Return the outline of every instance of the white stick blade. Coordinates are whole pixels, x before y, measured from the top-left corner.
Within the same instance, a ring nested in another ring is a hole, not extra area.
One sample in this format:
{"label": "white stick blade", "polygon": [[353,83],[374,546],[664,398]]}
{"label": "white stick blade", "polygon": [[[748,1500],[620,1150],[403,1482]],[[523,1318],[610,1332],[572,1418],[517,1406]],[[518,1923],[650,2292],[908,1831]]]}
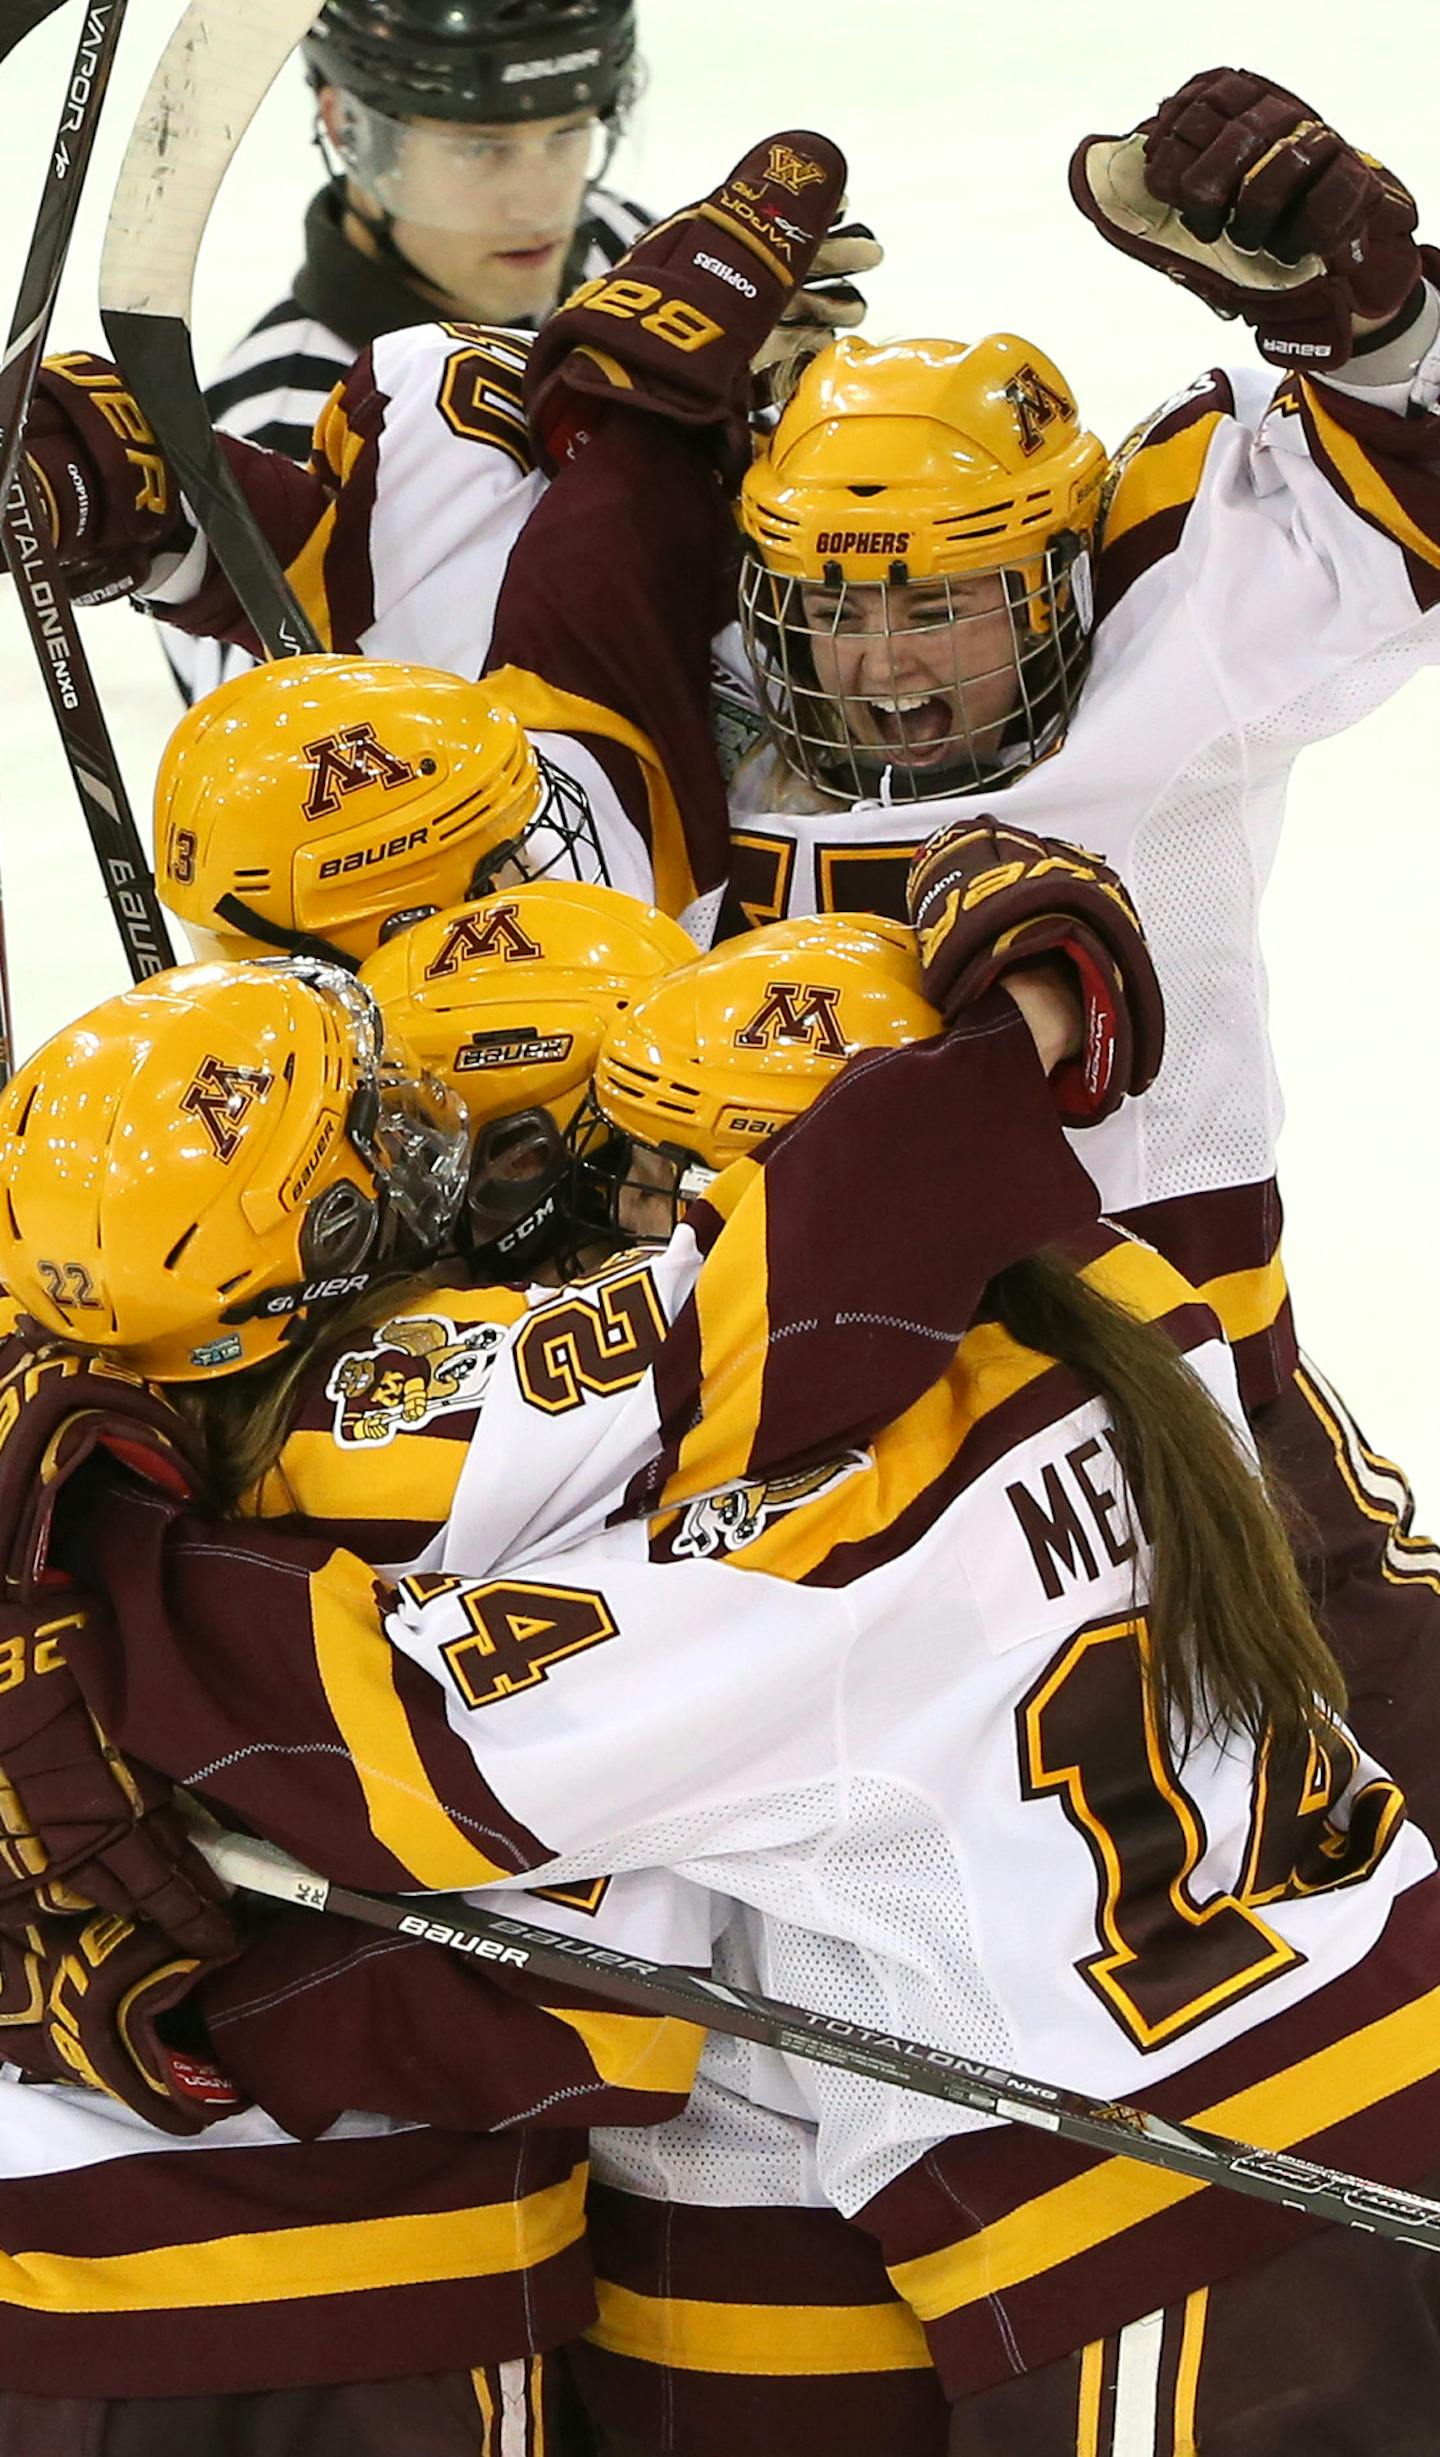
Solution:
{"label": "white stick blade", "polygon": [[192,1825],[189,1838],[224,1882],[235,1888],[318,1909],[325,1906],[330,1884],[269,1842],[221,1829],[206,1819]]}
{"label": "white stick blade", "polygon": [[188,325],[196,257],[216,193],[242,136],[275,78],[316,17],[322,0],[191,0],[155,71],[125,152],[108,223],[100,274],[101,308],[175,316]]}

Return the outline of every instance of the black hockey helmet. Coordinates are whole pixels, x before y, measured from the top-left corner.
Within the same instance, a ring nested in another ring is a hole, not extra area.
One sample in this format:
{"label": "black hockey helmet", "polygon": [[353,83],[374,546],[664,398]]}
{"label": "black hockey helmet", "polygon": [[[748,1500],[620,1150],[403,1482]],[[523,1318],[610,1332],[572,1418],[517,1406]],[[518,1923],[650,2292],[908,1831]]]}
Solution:
{"label": "black hockey helmet", "polygon": [[559,118],[582,110],[613,124],[623,119],[637,82],[634,0],[328,0],[303,46],[312,83],[340,88],[367,106],[393,117],[496,123]]}

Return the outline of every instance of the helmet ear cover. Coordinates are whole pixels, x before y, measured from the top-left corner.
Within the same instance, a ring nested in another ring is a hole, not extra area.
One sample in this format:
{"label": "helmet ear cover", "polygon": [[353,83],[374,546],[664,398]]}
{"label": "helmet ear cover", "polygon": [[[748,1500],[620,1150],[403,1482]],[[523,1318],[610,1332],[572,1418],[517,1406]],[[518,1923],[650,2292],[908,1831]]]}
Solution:
{"label": "helmet ear cover", "polygon": [[325,1189],[308,1207],[299,1242],[299,1258],[306,1280],[353,1275],[369,1259],[377,1242],[381,1216],[381,1205],[351,1181],[342,1180]]}

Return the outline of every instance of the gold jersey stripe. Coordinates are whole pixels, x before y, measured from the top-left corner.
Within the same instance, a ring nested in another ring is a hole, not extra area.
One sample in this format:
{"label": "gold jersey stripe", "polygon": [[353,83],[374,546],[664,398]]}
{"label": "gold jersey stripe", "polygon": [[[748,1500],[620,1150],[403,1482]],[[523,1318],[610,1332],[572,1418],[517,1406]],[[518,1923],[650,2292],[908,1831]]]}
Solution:
{"label": "gold jersey stripe", "polygon": [[1342,1423],[1302,1366],[1295,1379],[1300,1395],[1316,1417],[1330,1441],[1337,1469],[1358,1511],[1375,1524],[1395,1528],[1398,1519],[1396,1506],[1366,1494],[1353,1469]]}
{"label": "gold jersey stripe", "polygon": [[1161,443],[1141,442],[1125,465],[1105,515],[1102,546],[1108,548],[1147,519],[1194,501],[1213,435],[1221,422],[1221,412],[1212,410]]}
{"label": "gold jersey stripe", "polygon": [[352,1555],[338,1550],[309,1581],[315,1661],[330,1710],[361,1787],[372,1834],[408,1871],[417,1887],[446,1890],[484,1884],[510,1872],[487,1857],[452,1817],[431,1786],[395,1684],[396,1657],[375,1617],[373,1570]]}
{"label": "gold jersey stripe", "polygon": [[1199,2457],[1196,2420],[1199,2380],[1208,2314],[1209,2289],[1202,2287],[1188,2297],[1183,2308],[1182,2337],[1177,2369],[1174,2406],[1174,2457]]}
{"label": "gold jersey stripe", "polygon": [[677,2018],[607,2011],[599,2007],[561,2009],[550,2005],[551,2018],[570,2027],[584,2042],[598,2077],[608,2085],[632,2090],[660,2092],[687,2099],[692,2087],[705,2032],[702,2028]]}
{"label": "gold jersey stripe", "polygon": [[107,2256],[85,2257],[37,2251],[0,2255],[0,2305],[60,2316],[193,2310],[282,2302],[524,2271],[563,2252],[583,2237],[586,2165],[582,2161],[569,2177],[525,2198],[461,2209],[258,2231]]}
{"label": "gold jersey stripe", "polygon": [[[323,567],[337,524],[338,502],[330,504],[286,570],[286,578],[326,651],[333,647],[333,632]],[[341,405],[344,387],[340,386],[332,393],[316,419],[312,440],[312,460],[342,490],[366,446],[367,439],[353,429]]]}
{"label": "gold jersey stripe", "polygon": [[1232,1343],[1272,1328],[1288,1296],[1288,1287],[1278,1251],[1263,1265],[1219,1275],[1199,1285],[1199,1296],[1215,1313]]}
{"label": "gold jersey stripe", "polygon": [[[1211,2186],[1117,2157],[1029,2201],[966,2241],[891,2267],[892,2282],[922,2320],[934,2320],[1056,2270]],[[1325,2131],[1440,2069],[1440,1994],[1439,1987],[1295,2064],[1193,2114],[1189,2120],[1200,2127],[1277,2151]]]}
{"label": "gold jersey stripe", "polygon": [[586,698],[556,688],[537,675],[511,665],[487,674],[486,682],[529,730],[598,734],[630,750],[642,767],[647,797],[656,906],[676,919],[695,901],[697,891],[678,804],[650,739],[616,712]]}
{"label": "gold jersey stripe", "polygon": [[1076,2441],[1076,2457],[1101,2457],[1100,2435],[1106,2340],[1097,2340],[1085,2345],[1081,2354]]}
{"label": "gold jersey stripe", "polygon": [[929,2369],[931,2361],[924,2336],[912,2313],[900,2302],[865,2305],[763,2305],[648,2296],[602,2279],[597,2280],[598,2319],[585,2334],[588,2342],[612,2354],[677,2370],[745,2377],[805,2377]]}
{"label": "gold jersey stripe", "polygon": [[312,435],[312,457],[322,463],[326,473],[341,487],[347,482],[365,446],[366,438],[353,429],[342,405],[345,389],[343,383],[333,390],[316,419]]}
{"label": "gold jersey stripe", "polygon": [[1432,566],[1440,566],[1440,539],[1421,529],[1387,485],[1364,447],[1328,413],[1317,387],[1306,380],[1300,387],[1327,456],[1333,461],[1359,509],[1370,516],[1398,543]]}
{"label": "gold jersey stripe", "polygon": [[419,1432],[402,1432],[387,1445],[341,1447],[329,1431],[302,1430],[290,1433],[278,1460],[241,1504],[239,1515],[262,1518],[301,1512],[320,1519],[342,1518],[368,1522],[393,1519],[443,1522],[449,1515],[468,1445]]}
{"label": "gold jersey stripe", "polygon": [[662,1494],[660,1507],[727,1484],[749,1473],[763,1403],[765,1370],[771,1347],[767,1270],[767,1191],[763,1172],[751,1161],[740,1164],[706,1194],[724,1193],[726,1233],[707,1256],[693,1294],[700,1334],[700,1417],[681,1442],[675,1469]]}
{"label": "gold jersey stripe", "polygon": [[[966,1334],[949,1369],[904,1415],[880,1432],[872,1446],[871,1464],[808,1505],[776,1518],[750,1544],[726,1556],[728,1566],[796,1580],[809,1574],[841,1543],[865,1544],[891,1525],[947,1470],[961,1447],[986,1417],[1052,1368],[1052,1359],[1020,1347],[997,1323],[981,1323]],[[1151,1322],[1194,1300],[1195,1291],[1153,1250],[1127,1238],[1084,1267],[1082,1277],[1140,1319]]]}
{"label": "gold jersey stripe", "polygon": [[324,575],[324,564],[337,522],[337,505],[333,502],[324,513],[286,570],[285,577],[325,651],[334,649],[333,630]]}

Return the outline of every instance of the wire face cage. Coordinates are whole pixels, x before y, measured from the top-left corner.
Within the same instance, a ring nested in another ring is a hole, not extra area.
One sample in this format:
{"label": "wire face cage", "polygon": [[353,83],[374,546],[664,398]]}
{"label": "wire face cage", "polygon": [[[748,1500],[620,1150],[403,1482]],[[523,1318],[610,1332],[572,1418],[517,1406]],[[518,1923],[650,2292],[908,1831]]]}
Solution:
{"label": "wire face cage", "polygon": [[920,800],[1011,783],[1057,745],[1067,729],[1089,661],[1092,600],[1088,538],[1066,530],[1022,562],[914,582],[856,583],[828,573],[823,582],[773,572],[754,554],[745,557],[740,584],[740,623],[770,729],[792,767],[819,791],[847,800]]}

